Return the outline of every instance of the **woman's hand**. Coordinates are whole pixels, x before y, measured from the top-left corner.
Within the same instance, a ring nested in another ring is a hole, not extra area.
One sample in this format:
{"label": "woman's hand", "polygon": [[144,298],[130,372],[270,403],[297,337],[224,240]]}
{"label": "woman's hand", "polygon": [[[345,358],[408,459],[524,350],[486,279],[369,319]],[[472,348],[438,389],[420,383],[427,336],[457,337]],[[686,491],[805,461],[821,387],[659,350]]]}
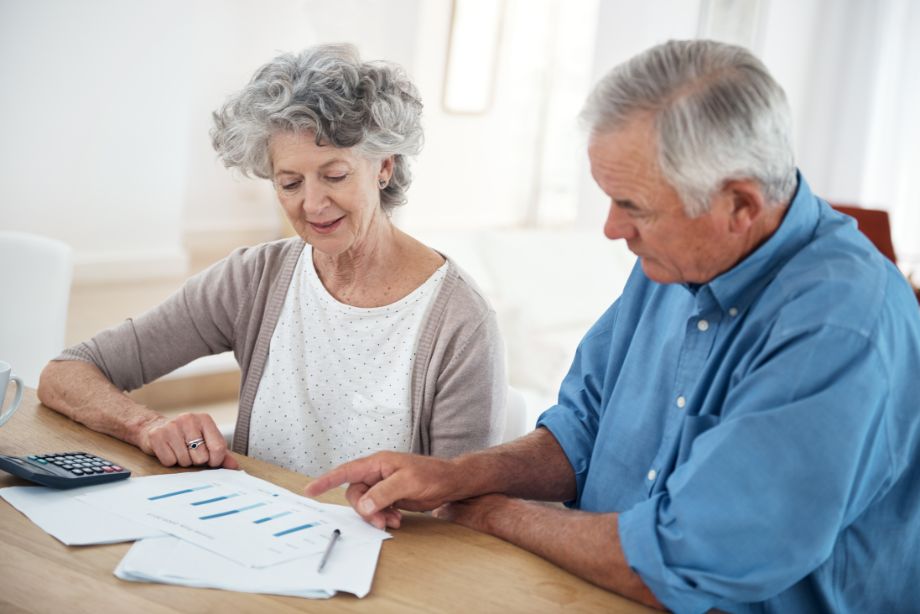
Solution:
{"label": "woman's hand", "polygon": [[205,465],[238,470],[239,464],[229,452],[224,439],[211,416],[207,414],[185,413],[171,419],[161,416],[148,423],[140,433],[138,444],[141,450],[156,457],[166,467],[177,465],[184,467]]}

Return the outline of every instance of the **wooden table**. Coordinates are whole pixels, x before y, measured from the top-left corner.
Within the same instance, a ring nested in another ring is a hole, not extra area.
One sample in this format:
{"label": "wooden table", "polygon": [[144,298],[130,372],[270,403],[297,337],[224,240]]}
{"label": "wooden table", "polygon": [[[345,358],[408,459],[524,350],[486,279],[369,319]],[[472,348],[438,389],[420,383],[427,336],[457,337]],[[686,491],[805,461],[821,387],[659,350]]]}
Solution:
{"label": "wooden table", "polygon": [[[234,612],[352,611],[371,612],[488,612],[646,612],[647,608],[594,586],[521,549],[496,538],[421,514],[406,514],[402,528],[393,532],[394,538],[384,543],[371,593],[364,600],[342,593],[327,601],[121,581],[112,572],[131,544],[67,547],[37,527],[4,500],[0,504],[0,612]],[[33,390],[27,390],[18,413],[0,430],[0,453],[11,455],[77,450],[93,452],[130,468],[136,477],[171,471],[132,446],[90,430],[39,404]],[[309,478],[261,461],[238,455],[241,465],[249,473],[301,494]],[[0,471],[0,487],[24,484],[22,480]],[[326,502],[345,503],[340,489],[321,497]]]}

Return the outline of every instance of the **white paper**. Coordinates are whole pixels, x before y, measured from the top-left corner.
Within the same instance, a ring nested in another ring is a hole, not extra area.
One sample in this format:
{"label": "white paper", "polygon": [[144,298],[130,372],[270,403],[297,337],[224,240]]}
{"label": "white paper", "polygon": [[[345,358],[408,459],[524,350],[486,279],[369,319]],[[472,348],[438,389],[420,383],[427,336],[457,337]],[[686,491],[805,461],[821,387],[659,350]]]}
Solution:
{"label": "white paper", "polygon": [[294,560],[265,568],[253,568],[242,565],[187,542],[171,536],[140,540],[128,552],[115,570],[115,575],[123,580],[167,583],[187,586],[213,588],[243,592],[264,593],[313,598],[329,598],[337,591],[345,591],[360,597],[366,596],[370,591],[382,541],[378,540],[349,543],[347,537],[340,539],[321,573],[316,570],[322,554]]}
{"label": "white paper", "polygon": [[78,499],[78,495],[117,484],[106,484],[63,490],[39,486],[16,486],[0,489],[0,496],[7,501],[47,533],[69,546],[125,542],[163,534],[161,532],[146,525],[89,505]]}
{"label": "white paper", "polygon": [[80,500],[101,509],[109,510],[175,536],[249,567],[268,567],[279,563],[323,553],[332,531],[337,528],[350,543],[388,539],[388,534],[369,525],[352,510],[344,506],[324,504],[298,495],[241,471],[212,470],[128,479],[122,488],[90,492],[79,496]]}

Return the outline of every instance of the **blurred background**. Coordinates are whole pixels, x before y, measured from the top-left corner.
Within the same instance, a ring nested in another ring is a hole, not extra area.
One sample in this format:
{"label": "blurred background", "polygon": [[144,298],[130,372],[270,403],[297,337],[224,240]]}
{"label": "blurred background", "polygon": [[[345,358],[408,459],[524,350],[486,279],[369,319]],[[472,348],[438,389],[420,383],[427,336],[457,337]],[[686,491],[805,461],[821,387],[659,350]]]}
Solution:
{"label": "blurred background", "polygon": [[[829,200],[888,210],[900,266],[910,273],[920,262],[920,115],[920,3],[905,0],[343,0],[0,0],[0,228],[57,238],[72,247],[74,265],[65,336],[68,345],[156,304],[191,274],[239,246],[285,236],[286,229],[269,183],[224,170],[209,143],[210,113],[271,56],[323,42],[354,42],[365,57],[401,63],[419,88],[425,103],[426,147],[415,163],[409,204],[396,213],[396,223],[454,257],[476,277],[499,311],[515,385],[532,392],[530,413],[548,403],[581,334],[614,298],[633,260],[600,234],[607,203],[588,175],[585,139],[575,117],[594,81],[609,68],[648,47],[671,38],[709,37],[745,45],[761,57],[787,92],[793,110],[798,163],[814,190]],[[233,396],[230,364],[185,373],[190,377],[223,377],[211,397]],[[188,391],[208,389],[199,382],[148,401],[179,407],[205,401]]]}

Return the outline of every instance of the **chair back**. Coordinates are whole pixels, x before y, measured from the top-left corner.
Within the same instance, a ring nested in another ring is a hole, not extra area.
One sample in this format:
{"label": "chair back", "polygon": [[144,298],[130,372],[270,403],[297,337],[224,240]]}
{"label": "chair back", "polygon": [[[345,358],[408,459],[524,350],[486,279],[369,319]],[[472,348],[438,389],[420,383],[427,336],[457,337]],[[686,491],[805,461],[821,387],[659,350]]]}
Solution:
{"label": "chair back", "polygon": [[0,360],[10,363],[15,373],[21,377],[27,386],[36,387],[42,367],[63,349],[68,306],[72,276],[72,249],[61,241],[26,233],[0,231],[0,261],[3,265],[2,288],[0,292]]}
{"label": "chair back", "polygon": [[896,264],[897,262],[892,240],[889,216],[887,211],[840,204],[831,204],[835,210],[855,218],[859,230],[863,232],[877,248],[884,255]]}

